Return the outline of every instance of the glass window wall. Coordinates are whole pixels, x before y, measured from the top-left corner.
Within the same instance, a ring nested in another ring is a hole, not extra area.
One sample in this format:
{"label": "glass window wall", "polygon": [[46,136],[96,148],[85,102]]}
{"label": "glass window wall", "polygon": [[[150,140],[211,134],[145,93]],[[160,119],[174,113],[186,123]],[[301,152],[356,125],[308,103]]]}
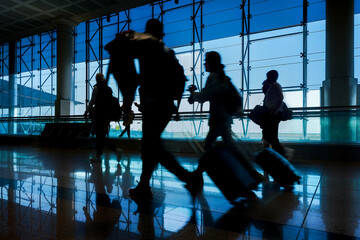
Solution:
{"label": "glass window wall", "polygon": [[[247,0],[213,0],[199,1],[183,0],[177,4],[173,1],[162,1],[109,15],[87,21],[79,24],[74,30],[74,58],[73,71],[74,115],[82,115],[91,96],[96,73],[101,72],[106,73],[109,55],[103,48],[118,33],[130,29],[143,32],[147,20],[153,17],[161,20],[164,24],[164,43],[174,49],[180,62],[184,67],[188,80],[187,85],[196,84],[200,89],[204,86],[208,75],[204,70],[204,52],[217,51],[221,54],[226,73],[237,87],[243,90],[247,110],[262,102],[261,84],[267,71],[275,68],[279,73],[279,83],[283,86],[285,101],[290,108],[320,107],[320,88],[325,77],[325,0],[304,0],[287,1],[271,0],[267,1]],[[54,104],[56,97],[56,31],[23,38],[17,42],[18,71],[16,75],[18,98],[18,107],[17,116],[55,116]],[[206,115],[210,105],[190,105],[186,100],[189,92],[185,92],[180,108],[184,116],[189,112],[197,114],[202,113],[202,117],[178,122],[171,122],[166,130],[165,137],[204,137],[208,129]],[[280,135],[281,139],[320,139],[320,119],[300,118],[280,124]],[[7,117],[9,112],[8,99],[9,77],[8,68],[8,44],[3,44],[0,49],[1,102],[0,107],[1,117]],[[261,138],[261,129],[246,119],[236,119],[233,129],[239,137]],[[359,16],[355,14],[355,66],[359,64]],[[115,95],[123,101],[112,75],[109,83]],[[116,136],[123,127],[112,123],[112,134]],[[131,127],[141,135],[141,126],[140,122]],[[359,1],[355,0],[355,13],[359,12]],[[0,126],[0,133],[7,132],[6,127]],[[355,77],[359,79],[359,70],[355,67]],[[18,133],[26,133],[19,127]],[[307,22],[304,17],[307,12]]]}

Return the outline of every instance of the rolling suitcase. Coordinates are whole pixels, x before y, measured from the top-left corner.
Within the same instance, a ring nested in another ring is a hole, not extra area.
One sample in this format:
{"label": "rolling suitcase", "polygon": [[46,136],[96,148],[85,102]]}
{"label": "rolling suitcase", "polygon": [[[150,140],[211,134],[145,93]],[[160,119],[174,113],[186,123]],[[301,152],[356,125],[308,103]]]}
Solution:
{"label": "rolling suitcase", "polygon": [[280,184],[280,186],[287,188],[291,187],[296,182],[300,183],[301,178],[298,174],[294,166],[285,158],[274,150],[270,148],[266,148],[260,152],[256,155],[255,162],[260,165],[262,169],[266,172],[272,177],[273,177],[274,181]]}
{"label": "rolling suitcase", "polygon": [[[254,197],[254,193],[250,190],[256,189],[256,188],[260,182],[248,169],[244,167],[242,163],[235,156],[231,151],[226,148],[219,148],[217,147],[206,152],[200,159],[199,163],[223,194],[231,203],[238,198],[241,197],[249,198]],[[255,168],[253,171],[256,172]]]}

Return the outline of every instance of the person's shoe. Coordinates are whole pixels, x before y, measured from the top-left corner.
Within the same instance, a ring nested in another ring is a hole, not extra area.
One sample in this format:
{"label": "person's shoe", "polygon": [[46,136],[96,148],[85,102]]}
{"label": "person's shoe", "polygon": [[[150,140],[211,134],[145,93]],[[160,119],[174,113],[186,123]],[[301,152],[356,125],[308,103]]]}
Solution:
{"label": "person's shoe", "polygon": [[144,199],[152,199],[153,195],[150,187],[144,185],[138,184],[138,186],[132,189],[129,189],[129,195],[131,198]]}
{"label": "person's shoe", "polygon": [[202,173],[201,171],[195,170],[195,171],[190,173],[190,176],[186,182],[185,187],[189,192],[194,200],[201,191],[202,191],[204,183]]}

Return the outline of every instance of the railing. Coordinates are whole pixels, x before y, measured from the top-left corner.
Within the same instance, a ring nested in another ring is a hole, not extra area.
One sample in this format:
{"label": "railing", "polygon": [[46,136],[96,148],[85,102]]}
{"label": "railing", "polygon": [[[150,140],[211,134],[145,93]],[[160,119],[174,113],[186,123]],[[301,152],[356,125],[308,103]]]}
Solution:
{"label": "railing", "polygon": [[[283,141],[341,141],[360,142],[360,123],[358,119],[360,115],[360,106],[341,106],[337,107],[323,107],[291,108],[293,111],[293,119],[285,122],[281,122],[279,128],[279,138]],[[6,117],[0,118],[0,134],[35,135],[40,135],[46,123],[72,123],[91,122],[91,120],[81,115],[55,117],[51,116],[41,117],[18,117],[12,118]],[[181,139],[190,138],[205,138],[208,131],[208,126],[207,121],[209,112],[204,111],[200,112],[181,112],[180,117],[181,121],[171,121],[165,130],[163,136],[165,138],[177,138]],[[252,122],[248,117],[251,110],[245,110],[241,117],[235,117],[232,129],[237,137],[253,140],[260,140],[262,136],[260,127]],[[137,113],[131,126],[131,137],[137,138],[141,138],[141,114]],[[123,129],[121,122],[111,122],[110,137],[117,137]]]}

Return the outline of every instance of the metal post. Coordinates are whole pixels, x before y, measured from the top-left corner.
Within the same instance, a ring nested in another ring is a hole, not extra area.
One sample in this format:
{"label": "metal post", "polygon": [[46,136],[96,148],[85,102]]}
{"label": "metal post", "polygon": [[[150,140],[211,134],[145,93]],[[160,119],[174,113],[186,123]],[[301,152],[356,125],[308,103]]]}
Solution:
{"label": "metal post", "polygon": [[[9,90],[9,100],[8,98],[9,104],[9,117],[17,117],[16,108],[18,104],[17,101],[17,83],[16,79],[17,69],[17,56],[16,52],[17,50],[15,41],[13,41],[9,43]],[[8,133],[12,134],[16,132],[16,128],[14,123],[11,119],[8,124]]]}
{"label": "metal post", "polygon": [[86,100],[85,98],[86,106],[86,108],[89,102],[89,95],[90,97],[89,88],[90,81],[89,77],[90,73],[89,65],[90,59],[89,61],[90,51],[89,43],[90,39],[90,25],[89,21],[86,21],[86,37],[85,42],[86,48],[85,65],[85,78],[86,89],[85,87],[86,93]]}
{"label": "metal post", "polygon": [[[250,91],[249,87],[250,75],[250,68],[251,70],[250,63],[250,20],[251,16],[250,11],[250,0],[243,0],[241,5],[242,15],[242,20],[241,41],[241,47],[242,49],[240,65],[242,66],[241,71],[242,71],[241,78],[241,89],[244,94],[246,92],[245,98],[243,102],[243,109],[249,109],[249,103]],[[242,123],[244,135],[246,138],[249,123],[249,119],[244,120],[242,118]],[[247,14],[246,11],[246,3],[247,5]],[[246,38],[246,45],[245,42],[245,36]]]}
{"label": "metal post", "polygon": [[99,20],[99,58],[98,62],[99,64],[100,72],[103,73],[103,17],[100,17]]}
{"label": "metal post", "polygon": [[[307,11],[308,5],[309,5],[307,0],[303,0],[303,22],[302,20],[303,28],[303,52],[302,54],[303,62],[303,107],[306,108],[307,106],[307,94],[308,90],[307,83],[307,67],[308,63],[307,52],[307,38],[308,34],[307,25]],[[307,136],[307,122],[308,120],[305,116],[303,119],[303,136],[305,140]]]}
{"label": "metal post", "polygon": [[[55,51],[55,43],[54,45],[55,40],[54,35],[54,31],[52,31],[50,35],[51,39],[51,74],[51,101],[52,103],[56,100],[52,98],[55,94],[54,78],[55,70],[54,72],[55,63],[54,59],[56,58]],[[50,107],[51,111],[51,115],[52,117],[55,113],[55,105],[54,105]]]}
{"label": "metal post", "polygon": [[[242,39],[241,43],[242,49],[242,55],[240,63],[240,65],[242,65],[241,89],[244,93],[246,90],[246,98],[244,102],[244,109],[248,109],[249,107],[249,97],[250,93],[249,86],[249,82],[250,68],[251,70],[250,63],[250,20],[251,16],[250,11],[250,0],[243,0],[242,3],[241,7],[242,11],[242,30],[241,35]],[[247,3],[247,14],[245,9],[246,5]],[[245,43],[245,36],[246,38],[246,46]]]}

